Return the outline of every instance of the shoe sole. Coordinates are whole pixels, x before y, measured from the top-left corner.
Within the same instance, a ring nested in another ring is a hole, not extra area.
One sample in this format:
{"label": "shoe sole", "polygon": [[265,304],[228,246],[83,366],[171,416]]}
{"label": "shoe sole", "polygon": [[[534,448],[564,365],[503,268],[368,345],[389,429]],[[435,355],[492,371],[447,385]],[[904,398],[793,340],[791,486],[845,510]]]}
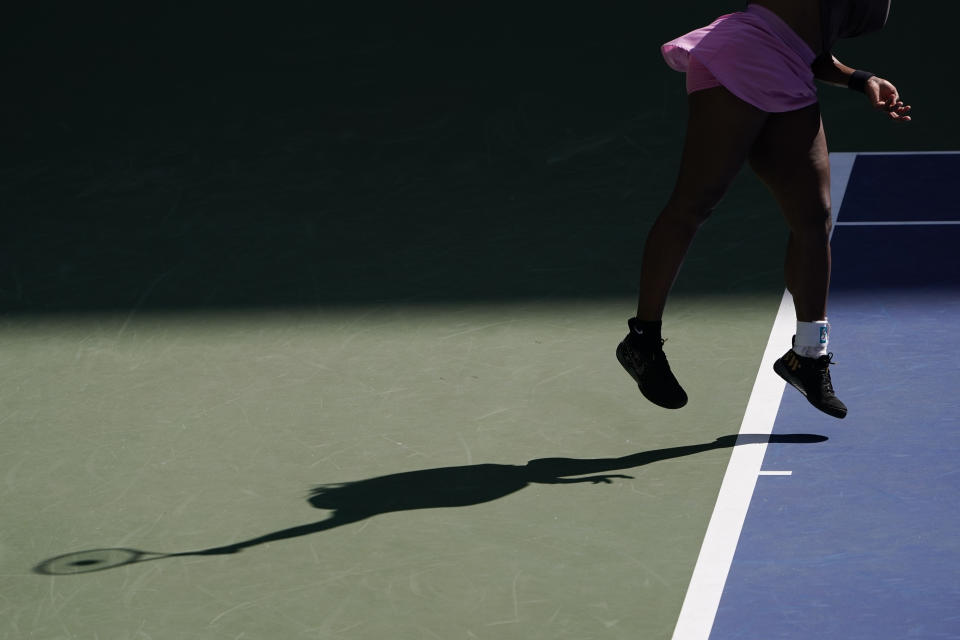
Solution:
{"label": "shoe sole", "polygon": [[674,405],[667,404],[660,402],[649,396],[643,387],[637,375],[635,375],[630,365],[632,364],[625,354],[625,348],[622,341],[616,349],[616,356],[618,361],[625,370],[636,383],[641,394],[649,401],[657,406],[668,409],[678,409],[683,407],[688,403],[685,397],[682,403]]}
{"label": "shoe sole", "polygon": [[808,395],[805,389],[796,382],[779,358],[774,364],[773,368],[776,374],[793,387],[804,396],[813,407],[826,414],[839,419],[845,418],[847,414],[847,410],[841,411],[819,406],[812,401]]}

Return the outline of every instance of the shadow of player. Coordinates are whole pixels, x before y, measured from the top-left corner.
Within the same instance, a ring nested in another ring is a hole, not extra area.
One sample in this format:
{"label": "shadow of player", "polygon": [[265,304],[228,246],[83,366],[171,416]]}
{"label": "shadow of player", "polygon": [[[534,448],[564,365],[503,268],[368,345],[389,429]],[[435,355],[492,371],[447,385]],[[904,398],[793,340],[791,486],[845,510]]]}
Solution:
{"label": "shadow of player", "polygon": [[816,443],[826,441],[826,436],[803,434],[770,435],[743,434],[719,437],[713,442],[647,451],[616,458],[581,459],[567,458],[547,458],[532,460],[525,465],[483,464],[436,468],[398,473],[345,483],[319,486],[313,489],[308,500],[312,506],[334,512],[327,519],[274,532],[230,545],[193,552],[189,555],[214,555],[234,553],[256,545],[317,533],[386,513],[412,510],[470,506],[493,501],[514,493],[532,484],[610,483],[614,479],[633,477],[610,472],[625,470],[656,462],[722,448],[754,443]]}
{"label": "shadow of player", "polygon": [[742,434],[738,436],[724,436],[707,443],[652,450],[615,458],[580,459],[570,458],[547,458],[532,460],[525,465],[483,464],[437,468],[398,473],[345,483],[319,486],[313,489],[308,500],[313,507],[332,511],[328,519],[284,529],[228,545],[193,551],[158,553],[129,548],[105,548],[68,553],[45,560],[33,568],[33,572],[44,575],[69,575],[101,571],[131,564],[174,557],[233,554],[257,545],[313,534],[386,513],[422,509],[462,507],[490,502],[514,493],[532,484],[610,483],[615,479],[632,477],[616,472],[656,462],[723,448],[757,443],[816,443],[826,441],[826,436],[803,434],[776,435]]}

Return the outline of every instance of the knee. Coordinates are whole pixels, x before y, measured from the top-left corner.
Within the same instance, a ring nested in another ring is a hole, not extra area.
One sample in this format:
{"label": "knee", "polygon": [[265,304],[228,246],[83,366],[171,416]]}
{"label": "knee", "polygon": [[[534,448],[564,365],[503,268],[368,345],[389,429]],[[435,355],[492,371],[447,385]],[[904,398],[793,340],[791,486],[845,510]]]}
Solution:
{"label": "knee", "polygon": [[666,210],[672,219],[686,226],[697,229],[709,218],[722,199],[726,191],[726,185],[714,187],[701,187],[694,191],[682,190],[675,190],[671,197]]}
{"label": "knee", "polygon": [[833,227],[833,222],[830,216],[830,208],[812,214],[808,214],[799,220],[795,220],[790,229],[791,233],[802,242],[809,243],[823,244],[830,241],[830,232]]}

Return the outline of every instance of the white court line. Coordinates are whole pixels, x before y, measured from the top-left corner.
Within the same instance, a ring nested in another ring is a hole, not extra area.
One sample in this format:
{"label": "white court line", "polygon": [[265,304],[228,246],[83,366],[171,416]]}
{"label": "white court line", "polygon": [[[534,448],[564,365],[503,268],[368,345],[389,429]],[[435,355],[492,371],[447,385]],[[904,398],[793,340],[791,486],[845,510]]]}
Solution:
{"label": "white court line", "polygon": [[[708,640],[758,477],[766,450],[766,443],[750,441],[741,443],[739,438],[733,450],[672,638],[676,640]],[[739,434],[771,434],[785,386],[785,382],[772,371],[773,364],[790,343],[795,325],[795,317],[792,297],[785,291],[765,349],[759,370],[740,429]],[[834,227],[857,154],[853,153],[831,153],[831,196]]]}
{"label": "white court line", "polygon": [[[672,638],[676,640],[706,640],[709,636],[766,450],[767,443],[738,438],[732,452],[720,491]],[[789,346],[795,325],[793,301],[789,293],[785,292],[761,362],[760,367],[740,429],[739,434],[770,434],[778,411],[785,384],[772,370],[774,362]]]}
{"label": "white court line", "polygon": [[921,226],[960,225],[960,221],[956,220],[938,221],[934,220],[920,221],[854,221],[846,222],[837,220],[837,216],[842,207],[842,202],[857,155],[866,156],[872,156],[889,155],[893,156],[914,155],[960,155],[958,151],[946,151],[944,152],[872,152],[859,153],[839,152],[830,154],[831,184],[831,195],[834,223],[834,227],[839,226]]}
{"label": "white court line", "polygon": [[[708,640],[716,615],[758,476],[771,474],[761,470],[767,444],[748,441],[740,442],[739,438],[732,452],[720,491],[672,638],[676,640]],[[789,343],[795,325],[792,298],[785,292],[764,353],[759,372],[752,391],[739,433],[771,434],[785,384],[772,370],[773,363]],[[957,152],[899,152],[895,153],[830,153],[832,214],[835,228],[852,169],[857,155],[957,155]]]}
{"label": "white court line", "polygon": [[758,475],[763,476],[792,476],[792,471],[763,471],[763,470],[758,473]]}
{"label": "white court line", "polygon": [[830,154],[832,158],[836,156],[904,156],[909,155],[913,156],[924,155],[960,155],[960,151],[900,151],[878,152],[835,152]]}
{"label": "white court line", "polygon": [[942,221],[863,221],[837,222],[835,226],[928,226],[951,225],[960,225],[960,220],[946,220]]}
{"label": "white court line", "polygon": [[830,153],[831,190],[832,214],[834,226],[839,222],[837,220],[838,214],[842,207],[842,203],[857,154],[855,153]]}

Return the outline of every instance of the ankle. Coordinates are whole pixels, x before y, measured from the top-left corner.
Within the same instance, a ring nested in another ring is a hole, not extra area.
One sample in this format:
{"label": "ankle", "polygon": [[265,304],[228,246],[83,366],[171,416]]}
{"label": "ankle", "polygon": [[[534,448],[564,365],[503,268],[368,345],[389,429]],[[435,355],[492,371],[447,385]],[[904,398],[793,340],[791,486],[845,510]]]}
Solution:
{"label": "ankle", "polygon": [[662,321],[658,320],[654,321],[645,321],[635,317],[628,320],[628,326],[630,330],[630,335],[645,342],[660,344],[662,339],[661,335]]}
{"label": "ankle", "polygon": [[793,349],[798,355],[809,358],[818,358],[828,354],[830,326],[827,319],[810,322],[798,321]]}

